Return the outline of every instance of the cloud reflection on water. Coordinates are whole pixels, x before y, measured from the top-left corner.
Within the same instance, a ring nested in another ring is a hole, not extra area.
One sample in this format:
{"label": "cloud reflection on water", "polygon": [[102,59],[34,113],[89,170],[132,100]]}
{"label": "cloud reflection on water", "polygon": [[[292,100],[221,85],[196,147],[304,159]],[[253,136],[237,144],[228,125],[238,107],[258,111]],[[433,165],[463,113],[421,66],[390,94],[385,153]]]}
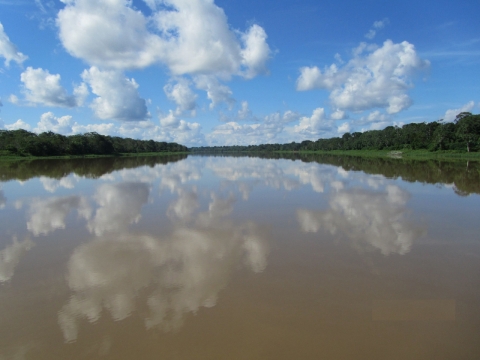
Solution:
{"label": "cloud reflection on water", "polygon": [[150,191],[149,185],[139,182],[126,182],[115,184],[103,184],[98,187],[94,196],[94,199],[99,206],[93,218],[89,221],[87,226],[89,230],[98,236],[109,231],[120,231],[126,229],[129,224],[136,223],[140,220],[142,206],[147,203]]}
{"label": "cloud reflection on water", "polygon": [[422,234],[421,228],[406,219],[406,204],[409,197],[407,192],[394,185],[388,185],[384,192],[376,192],[365,189],[353,189],[332,193],[330,201],[330,209],[325,211],[314,211],[302,209],[297,210],[297,218],[302,231],[316,233],[321,230],[326,231],[338,237],[342,236],[351,240],[356,247],[361,250],[378,249],[384,255],[395,253],[403,255],[409,252],[414,240]]}
{"label": "cloud reflection on water", "polygon": [[297,189],[302,185],[310,185],[315,192],[323,193],[325,189],[325,181],[332,175],[332,171],[325,172],[325,168],[335,169],[331,166],[323,167],[315,163],[306,163],[298,161],[284,160],[277,160],[273,161],[257,158],[246,158],[232,158],[228,159],[228,166],[223,158],[209,158],[206,162],[206,167],[212,170],[218,177],[234,182],[240,182],[243,180],[256,181],[272,188],[290,191]]}
{"label": "cloud reflection on water", "polygon": [[35,236],[42,235],[40,234],[46,235],[57,229],[65,229],[65,223],[67,215],[73,210],[77,210],[80,217],[87,219],[91,217],[91,209],[85,197],[77,196],[67,196],[65,197],[53,197],[45,199],[35,199],[31,202],[29,211],[30,213],[30,217],[27,223],[27,229],[31,231]]}
{"label": "cloud reflection on water", "polygon": [[[68,196],[34,200],[30,203],[27,227],[35,236],[66,228],[67,215],[76,209],[92,236],[91,240],[77,247],[68,261],[66,278],[73,295],[58,313],[58,321],[66,342],[75,341],[79,335],[80,321],[96,322],[107,313],[116,321],[126,319],[138,309],[148,309],[140,315],[146,328],[160,328],[166,331],[180,329],[188,313],[196,313],[200,308],[214,306],[221,290],[226,287],[233,271],[241,264],[254,272],[262,272],[267,265],[267,233],[252,221],[235,221],[229,218],[238,199],[252,202],[247,206],[255,206],[257,199],[251,197],[252,192],[259,187],[291,192],[306,186],[312,190],[299,192],[299,201],[330,196],[329,209],[324,211],[298,209],[296,215],[302,231],[307,232],[326,231],[349,240],[361,250],[377,249],[386,255],[394,253],[403,254],[408,252],[421,231],[406,219],[408,193],[379,176],[375,177],[357,172],[349,172],[334,166],[287,160],[268,160],[256,158],[237,158],[193,157],[183,161],[159,166],[120,170],[98,179],[93,196]],[[147,218],[150,222],[153,214],[143,217],[147,203],[156,211],[155,216],[166,216],[172,226],[151,231],[145,226],[130,226]]]}
{"label": "cloud reflection on water", "polygon": [[[193,189],[179,188],[180,178],[175,189],[179,197],[170,204],[168,212],[175,224],[174,230],[167,236],[130,232],[127,225],[139,219],[142,206],[148,201],[149,189],[146,184],[134,183],[106,184],[99,187],[94,198],[100,207],[88,225],[91,232],[97,236],[93,240],[78,247],[72,255],[68,263],[67,280],[69,286],[74,292],[67,304],[59,312],[59,324],[67,342],[76,340],[78,333],[78,323],[82,317],[93,323],[101,317],[102,309],[107,310],[115,321],[129,317],[138,305],[140,291],[148,292],[146,303],[149,313],[144,320],[146,328],[156,327],[167,331],[179,329],[188,313],[195,313],[202,307],[213,307],[216,303],[219,292],[226,286],[232,272],[242,263],[254,272],[261,272],[266,268],[268,248],[263,231],[252,222],[237,224],[225,218],[231,211],[235,199],[232,195],[224,199],[213,193],[207,210],[194,215],[193,211],[199,206]],[[192,211],[186,209],[192,205]]]}
{"label": "cloud reflection on water", "polygon": [[200,206],[198,197],[197,188],[193,187],[192,189],[181,189],[177,190],[178,194],[178,198],[171,203],[168,208],[167,212],[167,216],[173,221],[186,221],[191,219],[194,213],[198,208]]}
{"label": "cloud reflection on water", "polygon": [[5,207],[7,200],[7,199],[4,194],[4,192],[0,187],[0,209],[3,209]]}
{"label": "cloud reflection on water", "polygon": [[9,281],[13,277],[15,269],[19,263],[21,259],[35,244],[28,238],[20,242],[19,242],[15,236],[13,239],[13,243],[9,245],[0,251],[0,283]]}
{"label": "cloud reflection on water", "polygon": [[76,186],[75,185],[80,179],[77,175],[73,174],[72,176],[72,174],[59,179],[59,180],[47,177],[40,177],[39,179],[43,186],[45,190],[51,193],[53,193],[59,188],[72,189]]}

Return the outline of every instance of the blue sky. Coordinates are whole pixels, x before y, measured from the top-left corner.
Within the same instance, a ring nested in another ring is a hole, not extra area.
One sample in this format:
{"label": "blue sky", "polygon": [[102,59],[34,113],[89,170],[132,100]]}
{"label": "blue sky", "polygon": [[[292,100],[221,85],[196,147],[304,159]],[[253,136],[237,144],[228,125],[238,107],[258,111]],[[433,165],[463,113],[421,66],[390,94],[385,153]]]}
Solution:
{"label": "blue sky", "polygon": [[477,18],[480,11],[480,4],[477,0],[398,1],[212,0],[0,0],[0,128],[9,129],[24,128],[34,132],[52,131],[68,135],[93,131],[108,135],[177,142],[189,146],[296,142],[341,135],[345,132],[362,131],[394,125],[443,119],[451,122],[459,111],[480,112],[480,24]]}

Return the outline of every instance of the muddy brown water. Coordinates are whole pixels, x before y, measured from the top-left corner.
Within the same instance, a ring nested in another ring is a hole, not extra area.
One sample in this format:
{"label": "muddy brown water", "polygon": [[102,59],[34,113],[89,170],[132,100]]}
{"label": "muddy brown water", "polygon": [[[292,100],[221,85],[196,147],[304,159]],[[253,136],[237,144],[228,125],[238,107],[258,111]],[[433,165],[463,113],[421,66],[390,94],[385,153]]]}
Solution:
{"label": "muddy brown water", "polygon": [[189,156],[172,158],[106,159],[25,163],[3,167],[0,188],[0,359],[480,359],[480,220],[479,171],[476,163],[449,163],[341,158],[274,159],[250,157]]}

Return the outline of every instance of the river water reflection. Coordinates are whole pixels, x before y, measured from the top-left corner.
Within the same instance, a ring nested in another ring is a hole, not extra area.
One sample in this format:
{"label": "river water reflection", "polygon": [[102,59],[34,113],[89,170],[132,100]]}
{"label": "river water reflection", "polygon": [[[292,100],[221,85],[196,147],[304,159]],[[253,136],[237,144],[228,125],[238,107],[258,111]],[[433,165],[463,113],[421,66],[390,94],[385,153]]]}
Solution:
{"label": "river water reflection", "polygon": [[334,157],[281,159],[238,157],[181,156],[177,157],[116,158],[64,161],[55,160],[0,164],[0,359],[473,359],[480,358],[480,223],[480,171],[477,163],[413,162]]}

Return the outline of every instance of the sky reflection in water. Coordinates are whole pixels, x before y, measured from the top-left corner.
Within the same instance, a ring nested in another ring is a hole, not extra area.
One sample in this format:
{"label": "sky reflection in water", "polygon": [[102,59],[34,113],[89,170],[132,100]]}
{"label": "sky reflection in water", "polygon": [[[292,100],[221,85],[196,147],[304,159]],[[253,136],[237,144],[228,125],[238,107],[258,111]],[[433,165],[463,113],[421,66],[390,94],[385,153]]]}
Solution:
{"label": "sky reflection in water", "polygon": [[[53,302],[60,305],[56,310],[56,322],[67,346],[85,336],[85,324],[94,324],[107,316],[119,323],[130,317],[142,320],[144,329],[178,333],[185,324],[188,314],[196,314],[202,309],[215,307],[223,293],[239,281],[236,274],[247,272],[259,274],[269,269],[269,257],[276,263],[284,256],[282,234],[299,244],[299,249],[308,245],[312,237],[321,246],[333,246],[349,255],[348,247],[359,258],[370,252],[377,263],[384,261],[377,257],[397,257],[414,251],[416,244],[427,242],[431,219],[414,215],[416,209],[409,204],[420,191],[417,185],[329,165],[287,160],[272,160],[256,158],[190,157],[184,160],[162,164],[106,172],[93,181],[75,173],[56,179],[43,176],[22,182],[8,181],[0,187],[0,211],[17,219],[8,224],[2,222],[0,261],[0,290],[4,295],[2,301],[14,301],[15,297],[7,293],[16,286],[16,270],[28,265],[26,258],[40,248],[69,242],[72,249],[60,267],[65,295]],[[448,187],[436,187],[428,189],[456,201],[463,201]],[[39,281],[34,274],[24,272],[18,287],[30,288],[29,282]],[[44,255],[39,261],[53,260]],[[342,270],[342,276],[352,276]],[[285,288],[291,284],[285,279]]]}

